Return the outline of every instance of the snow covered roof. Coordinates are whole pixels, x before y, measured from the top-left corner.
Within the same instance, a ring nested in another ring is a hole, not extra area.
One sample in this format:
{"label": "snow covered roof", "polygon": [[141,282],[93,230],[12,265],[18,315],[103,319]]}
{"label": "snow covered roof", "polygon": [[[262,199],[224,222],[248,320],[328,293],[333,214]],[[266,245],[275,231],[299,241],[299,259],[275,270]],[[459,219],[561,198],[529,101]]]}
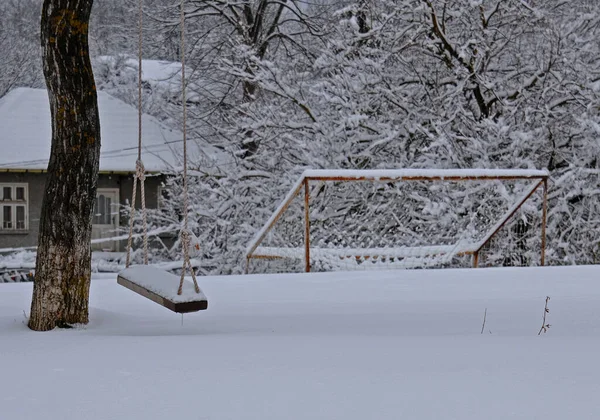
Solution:
{"label": "snow covered roof", "polygon": [[[181,62],[147,59],[142,59],[142,81],[153,87],[159,87],[177,95],[181,94]],[[206,97],[215,100],[222,98],[227,90],[228,84],[221,80],[209,77],[199,77],[196,73],[194,69],[186,64],[186,71],[187,101],[199,101]],[[94,61],[95,71],[99,71],[101,66],[117,67],[123,72],[127,72],[137,80],[138,67],[139,65],[138,59],[126,56],[98,56]]]}
{"label": "snow covered roof", "polygon": [[[0,145],[2,149],[0,156],[0,171],[19,170],[46,170],[50,154],[51,142],[51,120],[48,97],[46,89],[16,88],[0,99]],[[138,116],[137,109],[103,92],[98,92],[98,100],[101,129],[101,147],[100,172],[134,172],[137,155],[138,131]],[[146,170],[150,172],[161,172],[171,168],[181,166],[182,132],[168,128],[150,115],[143,115],[143,150],[142,157]],[[191,141],[188,145],[188,156],[195,161],[201,160],[213,168],[228,159],[226,155],[209,145],[199,145]]]}

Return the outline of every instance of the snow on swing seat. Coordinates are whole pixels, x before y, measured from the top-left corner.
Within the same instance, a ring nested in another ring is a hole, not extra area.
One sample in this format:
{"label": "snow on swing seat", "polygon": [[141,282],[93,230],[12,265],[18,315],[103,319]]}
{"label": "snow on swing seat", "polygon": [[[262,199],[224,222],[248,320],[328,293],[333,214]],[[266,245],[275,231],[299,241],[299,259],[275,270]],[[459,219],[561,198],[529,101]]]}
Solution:
{"label": "snow on swing seat", "polygon": [[184,281],[181,296],[177,293],[180,282],[180,277],[155,267],[145,265],[133,266],[121,271],[118,275],[117,283],[177,313],[185,313],[194,312],[207,309],[208,305],[208,301],[205,295],[201,291],[197,293],[192,283],[188,281]]}

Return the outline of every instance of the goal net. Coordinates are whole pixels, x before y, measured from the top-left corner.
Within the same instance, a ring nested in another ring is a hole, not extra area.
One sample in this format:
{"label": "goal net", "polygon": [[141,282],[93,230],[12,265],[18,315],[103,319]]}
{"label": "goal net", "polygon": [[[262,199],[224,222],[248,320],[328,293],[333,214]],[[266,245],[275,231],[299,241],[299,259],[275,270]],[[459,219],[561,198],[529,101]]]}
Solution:
{"label": "goal net", "polygon": [[246,249],[247,272],[286,272],[424,268],[496,265],[535,265],[544,263],[546,203],[548,172],[536,170],[431,170],[408,169],[402,170],[309,170],[304,172],[266,223],[257,233]]}

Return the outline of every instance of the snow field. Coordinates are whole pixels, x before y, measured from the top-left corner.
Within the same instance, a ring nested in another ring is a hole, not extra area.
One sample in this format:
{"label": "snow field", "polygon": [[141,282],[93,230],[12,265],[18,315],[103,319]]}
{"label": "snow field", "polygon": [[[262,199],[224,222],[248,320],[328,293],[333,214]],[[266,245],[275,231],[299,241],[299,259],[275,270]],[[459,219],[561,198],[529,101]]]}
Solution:
{"label": "snow field", "polygon": [[[209,310],[181,317],[117,285],[115,275],[96,275],[91,286],[91,324],[77,329],[38,333],[27,330],[23,311],[29,312],[31,283],[0,284],[0,419],[161,419],[182,416],[193,419],[496,419],[596,419],[600,414],[600,367],[596,360],[600,342],[600,267],[583,267],[453,270],[431,270],[216,277],[201,277],[199,283],[209,299]],[[538,336],[546,295],[550,296],[549,333]],[[485,308],[488,314],[484,335],[480,334]]]}

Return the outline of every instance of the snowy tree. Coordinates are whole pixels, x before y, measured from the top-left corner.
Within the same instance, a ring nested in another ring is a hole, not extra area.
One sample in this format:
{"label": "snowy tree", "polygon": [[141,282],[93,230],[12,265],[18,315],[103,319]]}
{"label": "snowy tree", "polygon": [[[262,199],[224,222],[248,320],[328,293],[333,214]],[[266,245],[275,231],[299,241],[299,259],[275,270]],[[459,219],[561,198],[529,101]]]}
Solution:
{"label": "snowy tree", "polygon": [[[138,2],[135,0],[106,0],[95,2],[93,8],[90,20],[90,54],[94,57],[121,54],[132,54],[137,50],[138,36]],[[145,32],[143,32],[144,42],[148,43],[152,40],[151,35]]]}
{"label": "snowy tree", "polygon": [[[319,2],[252,0],[236,1],[189,1],[186,7],[189,116],[190,139],[212,144],[232,157],[231,162],[215,174],[203,160],[192,163],[192,218],[197,235],[205,245],[206,272],[239,272],[245,245],[304,168],[548,168],[552,174],[548,234],[551,264],[596,262],[599,249],[600,217],[594,186],[598,183],[599,69],[597,60],[598,10],[593,2],[466,0],[451,2],[439,0],[391,0]],[[146,31],[157,39],[153,43],[144,32],[145,54],[174,61],[179,59],[179,3],[146,2]],[[537,264],[539,206],[525,207],[496,245],[496,249],[520,247],[532,251],[516,261],[495,255],[498,264]],[[134,104],[135,69],[127,64],[132,54],[97,68],[102,75],[99,85]],[[180,128],[181,98],[178,93],[146,89],[145,110]],[[169,180],[168,211],[155,214],[155,226],[179,226],[179,185],[176,176]],[[451,205],[456,213],[481,202],[481,213],[493,214],[498,199],[515,190],[498,188],[493,200],[476,194]],[[414,219],[430,239],[453,223],[423,215]],[[433,204],[436,195],[426,189],[415,191],[419,202]],[[340,212],[354,198],[339,196]]]}
{"label": "snowy tree", "polygon": [[39,31],[38,27],[40,2],[36,0],[10,0],[0,3],[0,55],[2,59],[0,63],[0,97],[4,96],[9,90],[19,86],[38,87],[42,85],[42,77],[39,44]]}

